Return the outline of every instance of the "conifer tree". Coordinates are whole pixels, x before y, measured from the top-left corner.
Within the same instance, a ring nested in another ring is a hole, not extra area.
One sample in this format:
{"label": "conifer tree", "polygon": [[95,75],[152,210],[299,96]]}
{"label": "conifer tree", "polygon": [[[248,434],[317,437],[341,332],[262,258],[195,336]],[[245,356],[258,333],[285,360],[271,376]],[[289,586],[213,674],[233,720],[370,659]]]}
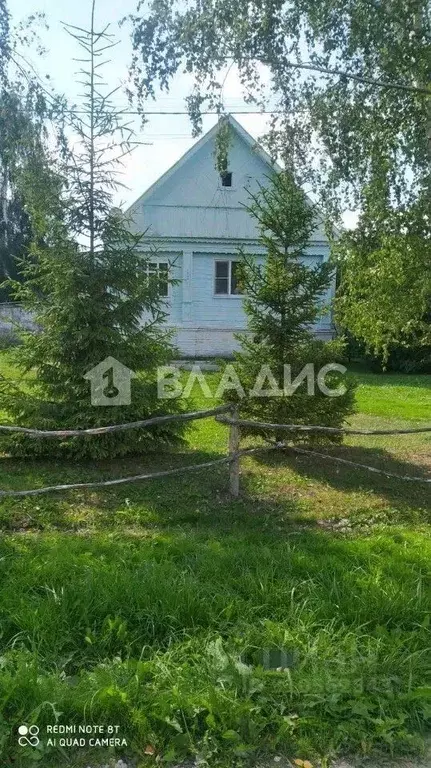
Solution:
{"label": "conifer tree", "polygon": [[[314,337],[313,324],[328,310],[322,300],[331,283],[333,267],[326,262],[311,266],[305,263],[306,248],[316,224],[316,212],[289,170],[271,177],[267,186],[260,186],[256,194],[250,193],[250,202],[247,209],[256,222],[267,256],[263,264],[243,251],[238,269],[238,281],[245,298],[244,303],[248,321],[248,333],[240,335],[241,350],[237,355],[237,372],[246,394],[240,401],[240,411],[242,416],[256,420],[280,423],[340,426],[352,410],[353,394],[353,383],[348,381],[343,395],[327,396],[319,388],[317,379],[320,368],[341,358],[343,344],[339,341],[325,342]],[[311,395],[308,391],[306,379],[296,390],[288,387],[307,365],[313,365],[313,374],[309,370]],[[340,383],[340,372],[329,372],[324,383],[330,389],[336,389]],[[267,394],[256,396],[249,393],[259,389]],[[285,439],[287,434],[280,432],[278,438]],[[232,400],[232,392],[228,391],[227,396]]]}
{"label": "conifer tree", "polygon": [[[133,149],[133,132],[111,100],[115,90],[109,93],[103,83],[101,69],[108,50],[115,44],[107,28],[97,32],[95,25],[95,4],[93,0],[90,30],[66,28],[83,49],[80,77],[84,92],[84,103],[66,115],[76,140],[71,152],[66,149],[55,171],[40,157],[26,168],[21,183],[34,234],[29,256],[24,270],[25,282],[14,286],[16,298],[32,311],[40,333],[24,335],[22,346],[16,352],[16,360],[22,370],[34,370],[31,391],[25,392],[3,385],[2,402],[14,424],[47,429],[82,428],[137,421],[178,406],[174,401],[158,401],[156,368],[172,359],[173,352],[167,332],[162,329],[166,314],[158,275],[153,276],[148,268],[150,254],[142,233],[134,233],[125,217],[113,207],[113,194],[118,185],[117,173],[121,159]],[[82,458],[119,456],[141,451],[149,446],[176,440],[181,431],[179,425],[170,424],[156,429],[114,432],[102,436],[67,439],[60,444],[55,440],[31,440],[20,434],[6,438],[6,450],[16,455],[62,455]],[[137,374],[132,383],[132,404],[100,408],[91,404],[89,381],[84,378],[87,372],[110,355]]]}

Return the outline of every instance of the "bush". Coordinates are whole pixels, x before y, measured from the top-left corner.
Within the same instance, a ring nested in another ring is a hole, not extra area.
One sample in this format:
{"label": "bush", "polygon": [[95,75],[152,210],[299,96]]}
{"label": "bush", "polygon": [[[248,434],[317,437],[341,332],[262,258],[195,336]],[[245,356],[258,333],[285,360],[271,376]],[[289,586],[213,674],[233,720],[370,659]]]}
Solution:
{"label": "bush", "polygon": [[0,332],[0,351],[10,349],[15,347],[19,345],[19,337],[11,331]]}
{"label": "bush", "polygon": [[[132,382],[132,404],[128,406],[96,407],[91,406],[89,390],[82,399],[66,403],[41,402],[33,396],[17,390],[12,390],[9,382],[0,382],[2,407],[8,412],[11,423],[46,430],[95,428],[144,420],[155,415],[163,415],[179,411],[178,402],[171,400],[157,400],[157,383],[153,374],[142,373]],[[138,454],[167,445],[181,442],[184,426],[180,421],[143,429],[131,429],[113,432],[102,435],[63,438],[34,438],[22,433],[0,434],[0,447],[2,451],[19,458],[64,458],[77,460],[104,459]]]}
{"label": "bush", "polygon": [[[323,366],[341,361],[343,357],[343,342],[339,340],[324,343],[316,338],[294,346],[288,357],[292,382],[311,361],[314,366],[314,376],[310,375],[311,393],[308,393],[308,384],[305,379],[292,395],[260,397],[247,397],[242,400],[228,391],[228,399],[239,402],[241,417],[258,421],[285,424],[317,425],[341,428],[347,415],[353,411],[355,384],[354,380],[335,371],[328,374],[325,378],[326,387],[334,390],[344,386],[344,394],[330,397],[320,391],[317,379],[319,371]],[[237,355],[236,369],[242,385],[247,392],[252,389],[263,364],[273,373],[277,385],[282,389],[283,385],[283,364],[278,361],[269,347],[264,342],[258,349],[255,342],[251,342],[249,350]],[[266,438],[311,443],[342,442],[342,434],[293,432],[249,429],[243,427],[244,434],[260,434]],[[243,347],[247,345],[247,341],[243,339]]]}
{"label": "bush", "polygon": [[410,346],[402,345],[390,345],[388,349],[388,357],[386,363],[382,356],[378,356],[367,351],[365,344],[350,334],[347,334],[346,355],[347,359],[352,360],[360,360],[371,367],[374,370],[379,372],[388,371],[412,374],[416,373],[423,374],[431,373],[431,346],[412,341]]}

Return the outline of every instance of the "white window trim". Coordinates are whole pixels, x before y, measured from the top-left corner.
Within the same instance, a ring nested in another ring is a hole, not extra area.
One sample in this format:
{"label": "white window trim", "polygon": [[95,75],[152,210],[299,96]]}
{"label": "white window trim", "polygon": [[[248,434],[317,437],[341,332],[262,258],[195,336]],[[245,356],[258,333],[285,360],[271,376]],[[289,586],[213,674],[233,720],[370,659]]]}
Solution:
{"label": "white window trim", "polygon": [[159,264],[166,264],[168,271],[168,292],[166,296],[160,296],[161,301],[166,301],[172,299],[172,284],[170,281],[171,276],[170,271],[170,266],[169,259],[164,258],[160,258],[156,259],[150,258],[147,262],[145,269],[147,276],[149,276],[149,264],[156,264],[159,270]]}
{"label": "white window trim", "polygon": [[232,263],[240,261],[238,260],[240,259],[232,257],[232,258],[214,258],[213,279],[213,297],[216,299],[232,299],[239,300],[243,299],[245,294],[233,294],[235,293],[218,294],[215,292],[216,278],[216,262],[227,262],[229,266],[228,267],[228,287],[231,288],[231,283]]}

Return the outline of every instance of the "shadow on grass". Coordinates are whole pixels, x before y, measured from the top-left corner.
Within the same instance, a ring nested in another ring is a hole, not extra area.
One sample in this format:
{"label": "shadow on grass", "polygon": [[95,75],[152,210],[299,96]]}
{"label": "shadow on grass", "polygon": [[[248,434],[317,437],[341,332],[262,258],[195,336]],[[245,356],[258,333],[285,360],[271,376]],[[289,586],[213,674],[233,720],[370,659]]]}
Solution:
{"label": "shadow on grass", "polygon": [[[0,598],[3,654],[11,659],[4,675],[8,718],[20,723],[27,712],[40,711],[39,725],[52,722],[52,712],[43,705],[52,700],[75,722],[101,711],[104,718],[119,721],[133,741],[139,721],[131,721],[131,713],[143,712],[157,734],[166,733],[165,720],[160,717],[161,704],[182,713],[189,726],[218,701],[217,692],[221,690],[220,718],[224,729],[245,718],[243,704],[253,696],[253,707],[261,707],[270,729],[279,710],[297,713],[306,733],[309,720],[315,733],[330,732],[352,716],[352,706],[358,699],[355,721],[358,732],[370,733],[374,717],[383,709],[386,717],[399,718],[405,731],[418,734],[425,719],[413,694],[423,685],[429,644],[426,591],[422,586],[428,558],[420,538],[407,534],[400,542],[390,536],[348,541],[308,529],[289,539],[272,530],[267,534],[242,526],[241,531],[227,530],[227,522],[222,530],[209,532],[178,527],[150,536],[117,535],[73,536],[59,532],[41,536],[6,536],[0,543]],[[252,692],[219,666],[225,649],[236,657],[253,658],[268,648],[286,648],[294,661],[290,679],[273,672],[258,673],[265,686]],[[211,499],[211,486],[199,489],[202,476],[188,491]],[[214,733],[216,727],[203,721],[196,733]],[[259,746],[271,743],[271,735],[259,733]],[[234,516],[245,500],[231,505]],[[183,502],[177,488],[177,508]]]}
{"label": "shadow on grass", "polygon": [[[375,635],[376,651],[372,672],[378,682],[393,679],[395,658],[402,691],[407,690],[412,674],[419,686],[423,673],[419,665],[429,641],[426,628],[427,596],[422,584],[427,568],[426,537],[407,532],[384,532],[371,537],[341,537],[315,528],[315,524],[298,525],[304,511],[293,496],[261,499],[253,494],[247,467],[242,478],[242,497],[232,501],[227,492],[227,468],[223,466],[186,475],[134,484],[113,489],[4,500],[0,504],[1,525],[15,531],[24,528],[29,536],[5,536],[0,543],[0,601],[4,646],[19,638],[21,646],[36,652],[42,664],[62,666],[67,674],[91,667],[102,659],[123,656],[151,658],[156,649],[166,650],[200,633],[211,638],[218,635],[243,650],[282,643],[288,627],[294,650],[313,661],[317,648],[330,669],[340,653],[347,660],[355,654],[353,678],[361,668],[368,638]],[[43,483],[59,479],[66,467],[34,463],[24,469],[27,481]],[[157,467],[209,459],[216,454],[200,453],[157,456]],[[115,462],[117,474],[155,468],[147,460]],[[112,474],[112,461],[102,468],[85,468],[87,478]],[[286,466],[286,456],[270,454],[272,466]],[[67,470],[77,479],[85,469],[76,466]],[[13,485],[22,485],[23,476],[13,478]],[[335,686],[338,672],[327,683]],[[30,535],[42,529],[44,535]]]}
{"label": "shadow on grass", "polygon": [[[240,499],[232,499],[228,492],[228,465],[221,465],[163,478],[127,483],[111,487],[54,492],[44,495],[0,499],[0,527],[11,530],[55,528],[73,530],[86,529],[165,528],[176,526],[198,527],[207,532],[212,529],[227,531],[244,527],[249,531],[281,532],[299,524],[316,525],[295,497],[295,490],[301,489],[301,481],[297,482],[294,475],[288,490],[283,491],[283,470],[320,482],[323,497],[328,486],[335,491],[359,492],[364,494],[364,500],[356,505],[365,512],[370,494],[382,498],[392,505],[388,522],[426,522],[431,512],[431,489],[429,485],[386,477],[321,458],[298,455],[288,451],[256,454],[251,471],[243,465]],[[0,460],[0,487],[4,490],[11,489],[20,490],[60,484],[100,481],[208,462],[220,459],[220,453],[202,451],[151,453],[139,458],[100,462],[96,465],[13,460],[5,458]],[[320,452],[339,456],[358,463],[380,468],[399,475],[430,477],[426,467],[402,461],[383,449],[354,446],[316,448]],[[348,517],[356,511],[350,499],[338,499],[337,503],[342,515]],[[267,487],[268,471],[280,469],[280,486]],[[311,514],[319,518],[325,510],[317,503]]]}
{"label": "shadow on grass", "polygon": [[[383,497],[390,502],[408,509],[420,509],[427,512],[429,518],[431,514],[431,484],[389,477],[375,473],[363,468],[350,466],[322,457],[299,454],[287,450],[257,456],[256,461],[263,467],[289,467],[291,471],[303,476],[314,479],[339,491],[372,493]],[[315,447],[316,452],[339,457],[353,462],[383,470],[401,476],[415,477],[426,480],[430,478],[430,468],[422,464],[404,461],[382,448],[348,445],[341,447]]]}
{"label": "shadow on grass", "polygon": [[[151,513],[158,509],[169,518],[171,511],[190,511],[184,509],[185,503],[196,505],[202,497],[213,496],[217,488],[227,487],[228,479],[228,464],[190,471],[169,477],[128,482],[109,487],[86,488],[67,491],[53,491],[49,493],[25,497],[0,497],[0,524],[11,527],[31,527],[37,517],[43,527],[49,523],[56,526],[73,528],[87,523],[90,527],[96,523],[111,525],[113,512],[119,511],[120,516],[116,523],[132,523],[132,509],[138,505],[142,506],[142,521],[135,521],[144,523],[151,518]],[[58,485],[98,482],[184,467],[218,460],[223,457],[216,452],[196,451],[168,451],[148,453],[144,456],[81,464],[68,461],[51,462],[32,460],[0,459],[0,489],[5,490],[26,490]]]}
{"label": "shadow on grass", "polygon": [[[320,531],[304,530],[291,539],[244,529],[211,536],[177,528],[154,537],[72,536],[59,532],[51,536],[6,537],[0,545],[0,601],[3,619],[3,643],[7,645],[18,633],[25,647],[35,642],[52,665],[62,655],[74,654],[68,669],[69,674],[82,660],[87,665],[126,649],[130,655],[139,655],[145,647],[167,648],[169,644],[203,630],[227,636],[241,634],[241,626],[257,642],[263,642],[265,634],[289,626],[303,644],[326,623],[334,637],[340,629],[344,637],[347,627],[367,628],[367,635],[381,627],[398,632],[397,645],[403,632],[414,633],[423,626],[419,647],[424,643],[427,596],[422,584],[428,561],[420,540],[409,535],[381,536],[371,539],[340,539]],[[118,617],[127,627],[127,635],[111,633],[105,617]],[[91,644],[83,643],[91,626]]]}
{"label": "shadow on grass", "polygon": [[[127,483],[109,487],[56,491],[34,496],[0,498],[0,528],[11,531],[42,530],[96,531],[180,527],[225,530],[238,529],[242,527],[267,529],[283,518],[290,526],[298,513],[288,499],[281,505],[270,500],[258,504],[245,493],[236,501],[228,493],[229,474],[228,463],[212,467],[189,471],[176,475]],[[21,490],[82,482],[95,482],[189,466],[218,460],[222,457],[219,453],[195,450],[148,454],[141,457],[103,461],[93,465],[29,460],[0,459],[0,489],[5,490]]]}

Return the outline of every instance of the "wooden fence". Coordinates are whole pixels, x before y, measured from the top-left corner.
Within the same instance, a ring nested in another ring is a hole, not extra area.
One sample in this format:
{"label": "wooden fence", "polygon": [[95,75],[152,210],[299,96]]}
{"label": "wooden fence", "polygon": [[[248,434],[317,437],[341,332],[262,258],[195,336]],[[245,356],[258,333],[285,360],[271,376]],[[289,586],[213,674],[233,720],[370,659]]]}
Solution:
{"label": "wooden fence", "polygon": [[[230,465],[230,493],[235,497],[239,496],[240,468],[240,457],[250,451],[240,451],[241,427],[279,431],[314,434],[320,433],[333,434],[362,435],[368,436],[373,435],[400,435],[422,433],[431,433],[431,427],[427,426],[419,428],[394,430],[375,430],[326,427],[327,426],[269,423],[239,418],[237,407],[232,406],[232,417],[224,415],[217,415],[215,420],[230,426],[230,432],[229,449],[231,458]],[[267,441],[271,444],[263,446],[261,450],[272,448],[290,450],[297,453],[321,459],[327,459],[374,473],[401,480],[431,484],[431,478],[423,478],[415,476],[401,475],[392,472],[331,455],[293,445],[283,442]]]}
{"label": "wooden fence", "polygon": [[229,426],[229,446],[228,455],[212,461],[155,472],[110,479],[111,480],[58,485],[26,490],[0,490],[0,498],[32,496],[58,491],[81,489],[110,487],[122,484],[177,475],[224,464],[229,464],[229,491],[233,498],[238,497],[240,493],[240,463],[242,457],[264,451],[284,449],[311,456],[334,461],[400,480],[425,483],[431,483],[431,479],[397,474],[339,457],[300,447],[284,442],[266,440],[265,444],[251,448],[241,449],[241,427],[290,432],[319,433],[362,435],[399,435],[431,432],[431,427],[396,430],[367,430],[306,425],[280,424],[240,419],[237,405],[227,404],[207,410],[153,417],[142,421],[94,428],[69,430],[43,430],[7,425],[0,425],[0,432],[25,434],[35,438],[60,439],[83,436],[94,436],[132,429],[144,428],[176,421],[186,422],[215,416],[218,422]]}

